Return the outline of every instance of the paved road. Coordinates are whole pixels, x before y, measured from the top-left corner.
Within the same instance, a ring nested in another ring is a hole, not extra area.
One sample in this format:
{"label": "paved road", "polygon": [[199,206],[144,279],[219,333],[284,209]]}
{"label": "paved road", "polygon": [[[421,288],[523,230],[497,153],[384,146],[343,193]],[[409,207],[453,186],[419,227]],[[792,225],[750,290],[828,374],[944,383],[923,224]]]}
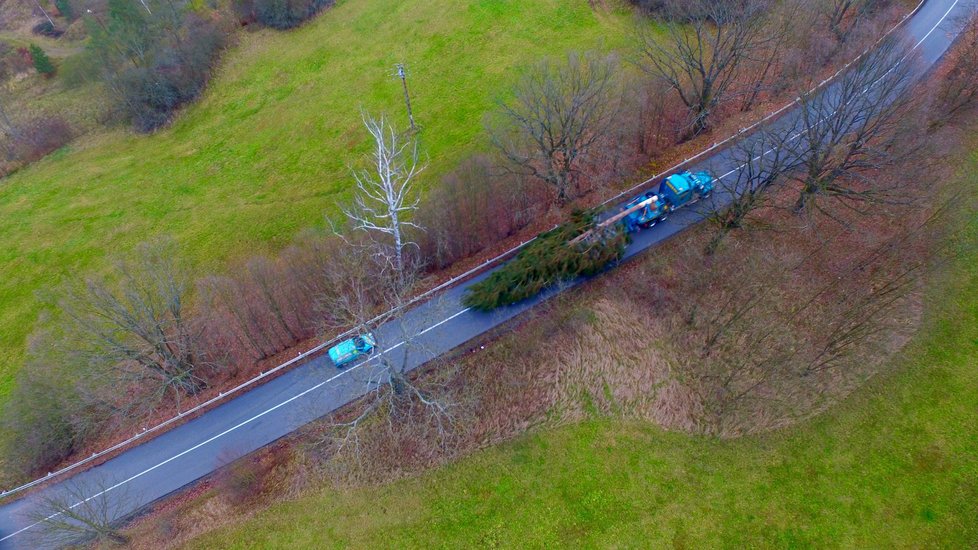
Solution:
{"label": "paved road", "polygon": [[[375,360],[368,360],[338,372],[326,357],[311,361],[212,410],[194,420],[130,450],[104,464],[44,490],[41,495],[64,494],[69,483],[97,500],[106,498],[120,513],[136,510],[213,472],[229,461],[260,448],[363,395],[380,374]],[[566,288],[581,283],[577,281],[549,290],[529,301],[484,314],[463,308],[460,299],[465,287],[455,287],[407,313],[400,321],[393,321],[377,328],[378,346],[394,361],[405,360],[411,369],[456,347],[531,308]],[[973,0],[929,0],[902,30],[915,45],[922,70],[932,65],[948,49],[962,16],[974,10]],[[0,506],[0,549],[38,547],[36,516],[38,494]],[[691,208],[679,211],[653,229],[636,234],[625,255],[627,259],[650,248],[669,237],[702,220],[704,208]],[[693,168],[708,169],[723,177],[734,177],[738,167],[729,152],[721,152]],[[403,334],[416,334],[410,349],[401,342]],[[788,114],[779,123],[789,123],[792,115]]]}

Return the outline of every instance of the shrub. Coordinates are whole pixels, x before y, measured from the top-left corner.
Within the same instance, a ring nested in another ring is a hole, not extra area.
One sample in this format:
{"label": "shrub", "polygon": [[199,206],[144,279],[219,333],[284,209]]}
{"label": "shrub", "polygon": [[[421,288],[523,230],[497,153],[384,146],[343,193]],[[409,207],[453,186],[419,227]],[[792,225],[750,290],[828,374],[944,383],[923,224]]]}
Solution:
{"label": "shrub", "polygon": [[229,35],[219,12],[192,9],[190,5],[177,6],[148,13],[136,3],[120,0],[110,0],[107,23],[91,18],[86,19],[89,40],[86,46],[86,55],[78,59],[78,66],[73,68],[72,81],[77,84],[88,70],[103,79],[113,97],[115,110],[129,119],[138,131],[152,131],[167,123],[177,109],[197,97],[206,84],[211,70]]}
{"label": "shrub", "polygon": [[73,21],[77,17],[73,6],[72,5],[70,0],[54,0],[55,6],[62,17],[69,21]]}
{"label": "shrub", "polygon": [[463,303],[470,308],[486,311],[505,305],[513,304],[534,296],[544,289],[558,282],[582,275],[589,276],[602,271],[606,266],[622,257],[628,236],[616,225],[604,230],[603,234],[572,245],[570,241],[595,226],[595,211],[579,212],[573,213],[571,221],[540,235],[511,261],[482,281],[471,286],[463,298]]}
{"label": "shrub", "polygon": [[432,190],[417,212],[415,222],[425,230],[416,237],[423,258],[430,267],[442,269],[461,259],[471,256],[513,234],[527,225],[549,201],[548,195],[537,186],[529,189],[519,179],[509,175],[495,176],[491,174],[498,171],[486,157],[476,156],[462,162],[458,168],[443,178],[441,185]]}
{"label": "shrub", "polygon": [[53,38],[57,38],[64,34],[62,30],[58,29],[49,21],[45,20],[35,25],[32,29],[33,34],[37,35],[46,36]]}
{"label": "shrub", "polygon": [[212,21],[191,15],[186,20],[187,35],[180,43],[162,46],[153,65],[146,67],[133,67],[121,73],[116,91],[122,95],[122,102],[137,130],[147,132],[155,130],[167,123],[174,112],[180,107],[196,98],[205,86],[211,67],[226,43],[226,34]]}
{"label": "shrub", "polygon": [[47,471],[69,455],[74,448],[78,433],[72,422],[71,407],[66,406],[66,399],[72,390],[67,385],[59,383],[59,377],[52,375],[52,370],[42,363],[32,363],[20,373],[14,390],[4,407],[0,425],[6,436],[0,440],[4,442],[3,455],[10,467],[22,477],[28,477]]}
{"label": "shrub", "polygon": [[656,13],[664,11],[667,6],[667,0],[628,0],[634,5],[644,12],[650,14]]}
{"label": "shrub", "polygon": [[235,0],[235,10],[242,19],[257,21],[266,26],[281,30],[293,28],[310,18],[323,9],[333,5],[335,0]]}
{"label": "shrub", "polygon": [[263,480],[265,472],[260,464],[250,457],[244,457],[234,461],[221,470],[217,478],[219,490],[233,506],[242,506],[255,503],[263,491],[264,485]]}
{"label": "shrub", "polygon": [[18,127],[20,140],[14,143],[15,158],[26,163],[33,162],[62,147],[72,139],[73,135],[71,129],[65,120],[56,116],[47,116],[33,119]]}
{"label": "shrub", "polygon": [[9,66],[14,74],[25,72],[34,66],[33,60],[30,52],[27,48],[19,47],[12,54],[8,55],[6,59]]}
{"label": "shrub", "polygon": [[63,59],[59,71],[59,75],[62,83],[69,89],[78,87],[88,82],[97,80],[99,71],[98,64],[98,60],[88,51],[83,51]]}
{"label": "shrub", "polygon": [[45,52],[38,46],[32,43],[29,47],[30,54],[35,68],[40,74],[47,76],[53,75],[55,72],[55,67]]}

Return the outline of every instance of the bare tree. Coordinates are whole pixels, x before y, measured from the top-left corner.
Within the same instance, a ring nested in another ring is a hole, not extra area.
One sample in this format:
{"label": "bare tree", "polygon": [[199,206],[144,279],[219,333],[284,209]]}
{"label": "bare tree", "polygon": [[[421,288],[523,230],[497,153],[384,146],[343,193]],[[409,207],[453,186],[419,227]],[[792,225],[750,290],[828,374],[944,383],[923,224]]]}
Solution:
{"label": "bare tree", "polygon": [[974,105],[978,100],[978,16],[972,16],[963,23],[963,29],[949,56],[949,69],[947,75],[941,80],[936,99],[937,116],[943,121],[949,120],[958,114]]}
{"label": "bare tree", "polygon": [[[454,404],[445,384],[414,380],[409,371],[417,356],[430,357],[421,338],[432,320],[425,318],[406,318],[401,307],[409,297],[400,293],[414,285],[410,279],[407,284],[391,279],[384,281],[376,276],[377,264],[387,261],[361,248],[351,248],[332,272],[330,286],[341,291],[321,297],[323,308],[329,310],[334,321],[358,328],[361,334],[371,332],[376,340],[376,350],[346,378],[354,383],[366,385],[368,391],[358,403],[326,420],[329,426],[319,443],[328,445],[334,452],[350,447],[359,460],[362,431],[381,421],[392,433],[398,425],[413,424],[430,428],[431,435],[441,442],[448,437],[454,423]],[[378,310],[386,310],[386,314],[376,323],[386,328],[379,332],[372,323]],[[438,315],[437,301],[425,305]],[[410,278],[417,273],[408,271],[405,275]]]}
{"label": "bare tree", "polygon": [[559,205],[575,198],[582,174],[592,157],[596,144],[606,137],[620,104],[616,74],[617,64],[613,58],[599,56],[592,53],[581,54],[571,53],[564,63],[546,60],[524,71],[513,90],[514,98],[508,102],[500,102],[498,117],[490,128],[492,142],[516,173],[542,181],[554,189]]}
{"label": "bare tree", "polygon": [[859,26],[866,18],[886,6],[889,0],[821,0],[820,5],[817,11],[821,19],[825,20],[827,26],[838,43],[842,44],[848,40]]}
{"label": "bare tree", "polygon": [[913,99],[906,89],[912,78],[915,65],[905,45],[894,39],[887,40],[827,89],[810,92],[802,97],[798,117],[794,122],[798,138],[791,142],[792,152],[800,168],[792,177],[800,184],[800,190],[793,209],[800,214],[813,207],[826,214],[832,214],[817,201],[823,197],[833,197],[846,207],[858,209],[860,204],[898,200],[892,193],[898,184],[882,186],[868,174],[909,156],[916,144],[912,138],[916,132],[913,128],[904,128],[912,111]]}
{"label": "bare tree", "polygon": [[801,33],[801,26],[799,22],[802,4],[796,0],[773,5],[765,23],[765,38],[750,55],[741,72],[743,82],[749,83],[742,92],[741,112],[751,111],[763,92],[787,88],[789,84],[787,75],[778,73],[786,53],[790,46],[793,33]]}
{"label": "bare tree", "polygon": [[651,75],[664,81],[674,90],[689,112],[688,137],[694,137],[708,128],[710,119],[716,108],[728,98],[743,66],[763,46],[773,39],[766,32],[767,12],[772,8],[767,2],[760,0],[741,2],[706,0],[695,0],[691,2],[675,2],[671,7],[671,18],[663,23],[665,31],[664,38],[660,26],[641,25],[638,32],[640,47],[640,67]]}
{"label": "bare tree", "polygon": [[793,158],[790,151],[791,127],[774,126],[763,129],[733,146],[730,158],[737,167],[734,171],[717,180],[722,200],[729,201],[726,205],[711,212],[708,218],[716,228],[716,232],[707,245],[706,252],[711,255],[729,232],[744,227],[753,212],[770,204],[771,193],[784,183],[786,174],[794,168]]}
{"label": "bare tree", "polygon": [[40,336],[37,331],[31,336],[26,365],[17,374],[16,384],[3,406],[0,429],[4,436],[0,442],[0,453],[6,462],[3,472],[22,477],[42,475],[68,456],[85,437],[94,432],[103,419],[103,414],[85,406],[78,394],[75,371],[64,371],[59,363],[46,361],[36,348],[39,343],[52,340]]}
{"label": "bare tree", "polygon": [[364,113],[362,119],[373,140],[373,150],[370,156],[370,169],[352,170],[357,187],[354,206],[343,210],[356,229],[382,236],[377,242],[381,248],[380,256],[386,260],[389,268],[393,269],[397,280],[402,287],[406,282],[407,267],[404,249],[417,244],[407,239],[406,228],[418,228],[410,219],[421,198],[415,189],[416,177],[426,166],[420,162],[417,140],[402,135],[382,117],[375,119]]}
{"label": "bare tree", "polygon": [[255,256],[229,276],[209,276],[197,282],[207,316],[208,329],[234,341],[237,348],[247,350],[252,359],[263,359],[297,344],[303,339],[312,335],[315,326],[312,314],[314,309],[308,305],[308,294],[304,294],[293,270],[304,266],[289,265],[282,261],[262,256]]}
{"label": "bare tree", "polygon": [[7,137],[7,139],[0,140],[0,144],[4,149],[8,160],[12,160],[15,156],[14,149],[14,144],[20,140],[20,130],[11,120],[8,115],[5,108],[5,103],[6,99],[0,96],[0,129]]}
{"label": "bare tree", "polygon": [[795,250],[785,257],[770,248],[759,254],[743,250],[725,250],[711,261],[712,268],[682,275],[695,290],[687,289],[675,315],[670,317],[675,338],[683,341],[682,348],[689,351],[678,357],[703,405],[702,428],[709,433],[727,436],[741,433],[760,423],[782,421],[811,412],[868,373],[867,366],[899,342],[905,322],[907,299],[936,258],[929,224],[914,223],[887,237],[881,245],[864,248],[857,243],[850,257],[825,259],[825,245],[816,241],[810,250]]}
{"label": "bare tree", "polygon": [[32,510],[29,519],[38,523],[33,542],[39,547],[61,547],[91,544],[125,545],[130,540],[120,532],[119,527],[127,514],[126,509],[131,500],[124,488],[113,488],[100,478],[90,482],[80,482],[73,479],[47,490]]}
{"label": "bare tree", "polygon": [[135,384],[150,392],[151,400],[145,395],[130,395],[125,408],[152,407],[169,395],[179,401],[182,396],[195,394],[207,385],[200,371],[212,365],[204,358],[199,342],[199,327],[186,311],[188,277],[174,259],[174,246],[166,240],[138,245],[134,260],[116,262],[112,279],[90,278],[79,284],[69,286],[65,296],[57,304],[67,323],[63,345],[73,365],[87,365],[97,386],[118,388],[120,384]]}

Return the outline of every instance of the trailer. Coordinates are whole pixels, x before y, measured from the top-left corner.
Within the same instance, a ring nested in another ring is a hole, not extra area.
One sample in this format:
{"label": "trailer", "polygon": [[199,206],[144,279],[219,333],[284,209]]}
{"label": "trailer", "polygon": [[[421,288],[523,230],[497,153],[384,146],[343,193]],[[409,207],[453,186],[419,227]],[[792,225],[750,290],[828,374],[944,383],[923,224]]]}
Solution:
{"label": "trailer", "polygon": [[683,171],[669,176],[662,181],[658,187],[632,199],[617,213],[599,223],[595,227],[572,240],[570,244],[576,244],[598,234],[603,230],[615,224],[621,224],[626,232],[631,233],[653,226],[667,219],[670,213],[696,200],[709,198],[714,190],[715,179],[709,172],[703,171],[697,172]]}

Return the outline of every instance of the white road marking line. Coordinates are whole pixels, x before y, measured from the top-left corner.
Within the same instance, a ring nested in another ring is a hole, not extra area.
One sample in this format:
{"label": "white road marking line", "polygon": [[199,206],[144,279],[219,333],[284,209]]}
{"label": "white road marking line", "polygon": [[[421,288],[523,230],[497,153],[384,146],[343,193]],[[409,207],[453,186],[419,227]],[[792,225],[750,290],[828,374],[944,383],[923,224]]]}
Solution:
{"label": "white road marking line", "polygon": [[[910,50],[911,52],[917,49],[943,22],[961,0],[955,0],[948,9],[937,22]],[[910,53],[908,53],[875,82],[863,90],[862,95],[866,94],[870,88],[887,76],[901,64],[909,58]],[[745,167],[750,163],[746,162],[722,175],[717,179],[721,180]],[[753,158],[750,162],[756,161],[765,156],[777,148],[773,148],[764,152],[763,154]],[[800,131],[788,138],[788,141],[794,140],[803,133]]]}
{"label": "white road marking line", "polygon": [[[347,369],[256,415],[212,437],[126,479],[68,507],[71,509],[109,492],[204,446],[270,413],[347,374],[367,364],[384,354],[403,345],[404,340],[367,360],[357,364]],[[0,543],[44,522],[60,516],[60,511],[10,534],[0,539]],[[448,322],[469,311],[472,308],[466,308],[416,334],[420,336]]]}
{"label": "white road marking line", "polygon": [[[414,336],[420,336],[444,324],[469,311],[472,308],[466,308],[445,319],[434,325],[433,325],[418,333]],[[402,341],[395,345],[382,351],[378,356],[382,355],[399,347],[405,343]]]}

